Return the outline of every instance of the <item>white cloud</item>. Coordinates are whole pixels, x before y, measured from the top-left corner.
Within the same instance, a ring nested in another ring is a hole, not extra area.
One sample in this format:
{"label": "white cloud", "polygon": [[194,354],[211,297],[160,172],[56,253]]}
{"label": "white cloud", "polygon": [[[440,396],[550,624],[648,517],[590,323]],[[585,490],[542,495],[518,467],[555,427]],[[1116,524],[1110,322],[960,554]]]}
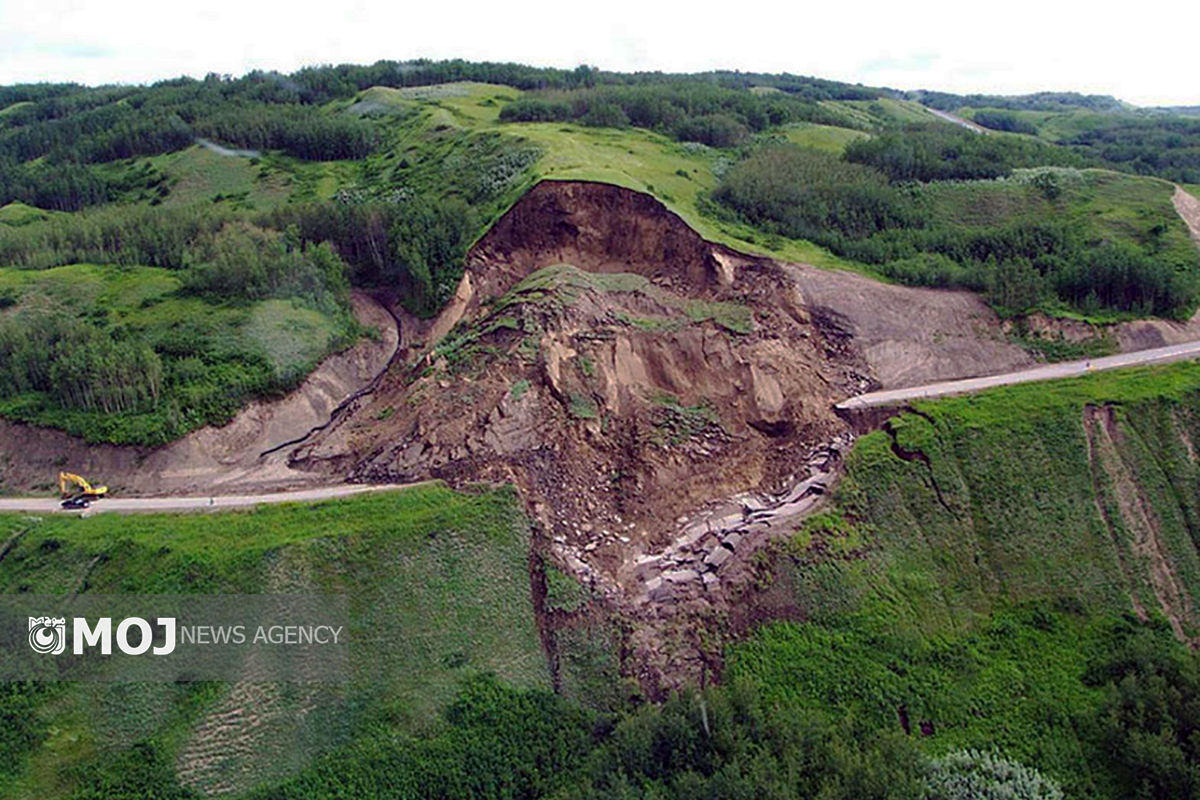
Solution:
{"label": "white cloud", "polygon": [[229,3],[166,3],[155,0],[0,0],[0,83],[26,81],[137,82],[211,72],[238,74],[256,68],[291,70],[303,65],[420,57],[500,60],[569,67],[586,61],[609,69],[688,71],[716,68],[791,72],[895,87],[1012,93],[1056,89],[1113,94],[1139,104],[1200,104],[1194,38],[1200,18],[1200,4],[1151,0],[1106,10],[1103,5],[1017,0],[998,5],[931,0],[903,2],[702,4],[635,0],[569,4],[536,0],[522,2],[353,0],[342,4],[305,0]]}

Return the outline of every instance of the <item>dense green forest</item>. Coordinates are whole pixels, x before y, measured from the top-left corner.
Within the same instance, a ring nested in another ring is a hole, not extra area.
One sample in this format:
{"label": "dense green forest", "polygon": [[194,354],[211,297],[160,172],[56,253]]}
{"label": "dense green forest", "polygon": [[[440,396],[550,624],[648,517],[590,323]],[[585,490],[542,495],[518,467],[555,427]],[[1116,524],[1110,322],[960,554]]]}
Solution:
{"label": "dense green forest", "polygon": [[[710,116],[726,107],[788,109],[785,114],[818,114],[816,102],[821,99],[860,99],[880,96],[880,91],[794,76],[759,76],[717,72],[702,76],[624,75],[583,67],[569,71],[508,64],[475,64],[464,62],[381,62],[372,65],[308,68],[289,75],[255,72],[236,79],[217,75],[198,80],[182,78],[142,87],[85,87],[73,84],[0,86],[0,205],[14,200],[66,210],[115,199],[120,189],[99,172],[78,166],[169,152],[190,145],[196,137],[210,137],[243,147],[282,150],[303,159],[328,160],[363,157],[379,143],[379,131],[366,121],[320,113],[320,106],[374,86],[393,87],[424,86],[457,81],[481,81],[527,89],[609,86],[598,96],[594,120],[635,89],[617,87],[654,87],[641,107],[654,119],[637,122],[651,128],[660,123],[656,107],[686,96],[686,104],[707,107],[688,116]],[[762,104],[744,89],[748,83],[777,86],[783,99]],[[718,128],[729,120],[722,117],[696,124]],[[750,114],[752,123],[760,122],[761,111]]]}

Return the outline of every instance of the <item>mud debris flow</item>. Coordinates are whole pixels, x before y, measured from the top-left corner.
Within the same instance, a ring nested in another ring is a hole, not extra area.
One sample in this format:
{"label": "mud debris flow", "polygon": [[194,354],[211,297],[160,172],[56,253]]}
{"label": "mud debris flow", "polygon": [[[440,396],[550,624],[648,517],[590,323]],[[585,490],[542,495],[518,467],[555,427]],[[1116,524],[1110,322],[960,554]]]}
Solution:
{"label": "mud debris flow", "polygon": [[723,575],[736,560],[744,561],[772,538],[785,538],[793,533],[798,522],[815,507],[832,487],[843,453],[848,450],[854,438],[849,433],[813,450],[804,461],[807,475],[784,493],[773,496],[749,491],[701,510],[691,520],[683,516],[679,534],[668,547],[658,553],[638,555],[632,560],[632,568],[643,589],[632,601],[636,604],[673,602],[701,591],[711,592],[716,589]]}

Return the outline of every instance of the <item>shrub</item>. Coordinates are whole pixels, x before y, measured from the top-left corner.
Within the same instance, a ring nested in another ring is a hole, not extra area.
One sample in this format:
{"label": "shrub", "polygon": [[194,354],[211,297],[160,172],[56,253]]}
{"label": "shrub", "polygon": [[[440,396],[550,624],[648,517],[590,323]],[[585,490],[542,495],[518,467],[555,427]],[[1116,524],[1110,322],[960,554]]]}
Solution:
{"label": "shrub", "polygon": [[926,784],[925,800],[1062,800],[1064,794],[1057,784],[1041,775],[1037,770],[1008,760],[996,754],[969,750],[953,752],[932,762]]}
{"label": "shrub", "polygon": [[795,237],[823,239],[831,232],[851,237],[865,236],[889,228],[920,224],[920,218],[878,171],[864,166],[846,163],[828,154],[785,144],[761,148],[731,169],[714,192],[715,199],[735,209],[753,223]]}
{"label": "shrub", "polygon": [[983,127],[998,131],[1036,135],[1038,130],[1034,125],[1018,117],[1013,112],[995,111],[978,111],[973,116],[973,121]]}
{"label": "shrub", "polygon": [[848,143],[845,152],[845,160],[874,167],[885,173],[893,182],[918,181],[988,179],[1008,175],[1014,168],[1048,166],[1083,166],[1086,160],[1072,151],[1037,141],[1005,136],[982,136],[964,129],[933,123],[925,125],[917,125]]}
{"label": "shrub", "polygon": [[513,101],[500,110],[500,120],[512,122],[560,122],[570,120],[572,116],[572,110],[570,104],[564,101],[556,101],[534,97],[523,97]]}
{"label": "shrub", "polygon": [[693,141],[720,148],[735,146],[745,141],[750,135],[750,129],[731,115],[719,113],[686,119],[677,124],[674,129],[674,136],[681,141]]}
{"label": "shrub", "polygon": [[192,257],[196,260],[183,274],[184,291],[227,300],[258,300],[270,298],[294,298],[323,311],[336,311],[347,303],[349,286],[343,263],[328,244],[303,245],[295,230],[283,235],[244,223],[230,223],[214,235],[199,243]]}
{"label": "shrub", "polygon": [[614,103],[599,103],[591,106],[581,119],[582,124],[593,127],[607,127],[621,128],[629,126],[629,118],[622,108]]}

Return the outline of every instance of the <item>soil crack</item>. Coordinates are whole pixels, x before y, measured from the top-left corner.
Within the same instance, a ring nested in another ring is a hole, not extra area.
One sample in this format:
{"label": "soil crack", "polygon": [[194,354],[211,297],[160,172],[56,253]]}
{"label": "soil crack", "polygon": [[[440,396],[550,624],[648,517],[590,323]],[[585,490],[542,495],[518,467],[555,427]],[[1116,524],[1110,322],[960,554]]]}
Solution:
{"label": "soil crack", "polygon": [[[932,463],[927,454],[920,450],[908,450],[899,443],[897,433],[891,420],[884,422],[883,429],[890,437],[890,448],[894,455],[906,462],[918,462],[924,465],[927,471],[930,483],[934,491],[939,504],[949,513],[955,515],[954,511],[945,499],[933,471]],[[928,420],[927,416],[921,414]]]}

